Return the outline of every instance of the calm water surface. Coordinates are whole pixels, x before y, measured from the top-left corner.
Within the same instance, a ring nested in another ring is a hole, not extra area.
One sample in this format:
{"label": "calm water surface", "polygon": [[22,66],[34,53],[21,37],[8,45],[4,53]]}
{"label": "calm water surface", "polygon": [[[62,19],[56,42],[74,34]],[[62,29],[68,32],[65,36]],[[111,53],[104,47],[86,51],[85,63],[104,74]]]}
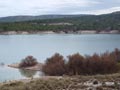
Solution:
{"label": "calm water surface", "polygon": [[[108,50],[109,51],[113,51],[115,47],[120,49],[120,35],[118,34],[102,34],[88,35],[84,35],[66,34],[42,34],[40,35],[0,35],[0,62],[2,62],[6,64],[9,64],[19,62],[25,57],[29,55],[33,55],[36,58],[41,62],[43,63],[44,62],[46,58],[51,56],[55,53],[57,52],[63,55],[63,56],[67,56],[71,54],[79,52],[80,54],[85,55],[90,55],[96,52],[98,53],[102,53]],[[16,79],[24,78],[30,75],[31,75],[31,72],[17,70],[18,69],[13,69],[6,67],[0,67],[0,81]],[[32,72],[33,76],[37,74],[34,72]],[[27,74],[25,73],[27,72]]]}

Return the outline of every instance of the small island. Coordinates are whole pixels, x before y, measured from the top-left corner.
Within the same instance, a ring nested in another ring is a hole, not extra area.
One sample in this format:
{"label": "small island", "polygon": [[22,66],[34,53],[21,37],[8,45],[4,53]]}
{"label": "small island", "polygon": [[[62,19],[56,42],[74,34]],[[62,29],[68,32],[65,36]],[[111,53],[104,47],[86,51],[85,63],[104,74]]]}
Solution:
{"label": "small island", "polygon": [[37,61],[33,56],[28,56],[24,59],[20,61],[22,62],[8,65],[8,67],[16,68],[30,70],[39,71],[43,70],[42,69],[43,64],[38,62]]}

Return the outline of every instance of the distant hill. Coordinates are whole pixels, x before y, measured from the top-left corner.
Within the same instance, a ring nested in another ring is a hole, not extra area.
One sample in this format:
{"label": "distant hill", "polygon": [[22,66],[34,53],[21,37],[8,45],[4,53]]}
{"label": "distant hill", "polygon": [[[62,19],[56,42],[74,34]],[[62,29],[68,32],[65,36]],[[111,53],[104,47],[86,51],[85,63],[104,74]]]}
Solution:
{"label": "distant hill", "polygon": [[67,18],[74,17],[87,16],[87,15],[82,14],[80,15],[47,15],[33,16],[14,16],[2,17],[0,18],[0,22],[18,22],[23,21],[36,20],[50,19],[63,18]]}
{"label": "distant hill", "polygon": [[[0,22],[17,22],[26,21],[39,20],[49,19],[53,19],[66,18],[77,18],[83,16],[89,17],[90,16],[97,16],[95,15],[89,15],[85,14],[82,14],[78,15],[46,15],[32,16],[22,16],[24,15],[16,16],[12,16],[4,17],[0,17]],[[97,15],[98,16],[105,16],[114,15],[115,16],[119,14],[120,16],[120,11],[116,11],[118,12],[114,12],[109,14]]]}
{"label": "distant hill", "polygon": [[105,30],[109,31],[110,30],[119,30],[120,32],[120,11],[118,12],[114,12],[109,14],[97,15],[50,15],[34,16],[15,16],[0,18],[0,31],[8,31],[12,30],[19,31],[44,31],[49,30],[58,32],[61,31],[70,31],[87,30],[94,30],[98,31],[103,30],[103,31]]}

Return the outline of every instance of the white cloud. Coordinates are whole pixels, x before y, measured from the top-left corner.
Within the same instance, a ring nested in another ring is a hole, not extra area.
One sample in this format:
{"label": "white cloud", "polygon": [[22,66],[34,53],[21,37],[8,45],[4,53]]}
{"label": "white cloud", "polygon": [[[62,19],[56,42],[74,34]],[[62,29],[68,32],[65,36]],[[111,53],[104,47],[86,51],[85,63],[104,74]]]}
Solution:
{"label": "white cloud", "polygon": [[48,8],[55,7],[53,8],[59,7],[73,5],[78,5],[82,7],[88,6],[92,4],[97,4],[98,2],[90,0],[3,0],[5,1],[0,1],[0,5],[6,5],[6,7],[13,8],[28,8],[37,7],[44,8]]}
{"label": "white cloud", "polygon": [[113,12],[120,11],[120,7],[114,7],[110,8],[101,10],[95,11],[96,13],[94,14],[105,14]]}
{"label": "white cloud", "polygon": [[106,0],[107,1],[101,0],[0,0],[0,18],[1,16],[5,16],[22,15],[34,15],[51,14],[95,14],[99,15],[97,14],[109,13],[115,11],[120,11],[119,3],[120,5],[120,0],[116,0],[116,2],[113,0],[108,0],[110,1]]}
{"label": "white cloud", "polygon": [[54,12],[58,12],[59,14],[59,10],[63,10],[64,13],[64,9],[66,9],[78,7],[80,8],[81,6],[81,8],[88,7],[92,5],[98,4],[99,2],[91,0],[1,0],[0,3],[0,7],[1,7],[3,8],[0,8],[0,12],[2,13],[0,16],[16,15],[20,15],[18,14],[22,15],[29,14],[33,15],[40,14],[38,15],[43,14],[48,14]]}
{"label": "white cloud", "polygon": [[93,14],[97,15],[110,13],[113,12],[120,11],[120,7],[113,7],[111,8],[98,10],[85,11],[72,13],[73,14],[80,14],[78,13],[87,14]]}

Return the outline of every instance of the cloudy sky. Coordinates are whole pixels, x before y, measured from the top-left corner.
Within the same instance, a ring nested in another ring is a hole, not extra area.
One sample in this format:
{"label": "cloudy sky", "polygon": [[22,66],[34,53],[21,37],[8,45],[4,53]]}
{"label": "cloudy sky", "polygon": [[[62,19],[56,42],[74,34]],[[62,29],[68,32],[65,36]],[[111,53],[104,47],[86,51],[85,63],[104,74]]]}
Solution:
{"label": "cloudy sky", "polygon": [[120,11],[120,0],[0,0],[0,17],[8,16],[19,15],[36,15],[53,14],[98,14],[109,13],[115,11]]}

